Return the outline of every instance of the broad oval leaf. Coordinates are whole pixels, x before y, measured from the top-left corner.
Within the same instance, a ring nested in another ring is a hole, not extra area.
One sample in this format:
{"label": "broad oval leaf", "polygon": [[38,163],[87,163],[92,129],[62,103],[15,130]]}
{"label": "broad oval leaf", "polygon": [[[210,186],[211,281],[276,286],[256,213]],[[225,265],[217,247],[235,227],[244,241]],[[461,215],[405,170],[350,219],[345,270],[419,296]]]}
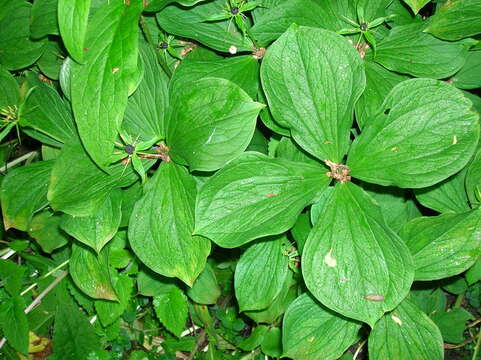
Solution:
{"label": "broad oval leaf", "polygon": [[70,274],[76,286],[87,295],[95,299],[103,299],[107,300],[118,301],[109,271],[108,260],[108,251],[104,251],[97,255],[94,251],[85,246],[74,243],[72,246],[72,255],[70,259],[69,266]]}
{"label": "broad oval leaf", "polygon": [[479,125],[478,116],[471,108],[472,104],[459,90],[444,82],[428,79],[412,79],[400,83],[390,92],[376,117],[368,124],[360,136],[356,138],[350,150],[347,164],[351,169],[351,175],[365,181],[387,186],[392,185],[408,188],[420,188],[429,186],[439,182],[463,168],[468,162],[476,148],[479,136]]}
{"label": "broad oval leaf", "polygon": [[461,213],[470,210],[470,209],[464,183],[465,183],[466,171],[462,169],[462,171],[446,179],[439,183],[427,188],[419,189],[415,189],[414,192],[417,200],[424,206],[434,210],[440,213],[452,212]]}
{"label": "broad oval leaf", "polygon": [[6,230],[12,227],[22,231],[27,231],[34,213],[47,205],[47,190],[50,179],[50,175],[55,161],[41,161],[11,170],[3,180],[1,185],[0,198],[4,225]]}
{"label": "broad oval leaf", "polygon": [[44,252],[50,254],[55,250],[67,244],[70,240],[67,234],[61,231],[60,225],[64,215],[58,214],[53,214],[49,211],[42,211],[32,219],[29,230],[28,230],[30,237],[34,238]]}
{"label": "broad oval leaf", "polygon": [[119,301],[115,302],[106,300],[99,300],[95,301],[95,309],[102,325],[102,326],[107,327],[116,321],[124,312],[127,308],[133,295],[134,281],[127,273],[117,275],[115,272],[112,280],[114,288],[118,297]]}
{"label": "broad oval leaf", "polygon": [[458,40],[463,38],[481,33],[481,7],[478,0],[451,0],[444,3],[436,13],[435,15],[430,18],[429,26],[424,30],[442,39],[451,40]]}
{"label": "broad oval leaf", "polygon": [[4,68],[0,66],[0,109],[4,109],[10,106],[16,106],[19,100],[19,86],[17,82],[11,73]]}
{"label": "broad oval leaf", "polygon": [[234,248],[260,237],[279,234],[291,228],[304,207],[313,202],[317,195],[323,191],[331,180],[325,174],[324,168],[319,165],[292,162],[284,159],[273,159],[259,153],[246,152],[228,164],[208,180],[200,190],[197,198],[196,209],[196,226],[195,233],[209,238],[222,247]]}
{"label": "broad oval leaf", "polygon": [[310,293],[304,293],[291,303],[284,316],[283,323],[283,357],[287,357],[299,360],[331,360],[338,359],[350,345],[356,342],[359,338],[359,331],[361,328],[361,323],[345,318],[337,314],[326,308],[311,297]]}
{"label": "broad oval leaf", "polygon": [[369,335],[368,344],[369,357],[375,359],[385,359],[400,360],[405,359],[428,360],[440,360],[444,359],[444,345],[440,330],[433,321],[414,304],[406,299],[395,309],[391,312],[384,315],[376,324]]}
{"label": "broad oval leaf", "polygon": [[254,310],[261,310],[267,308],[280,293],[288,273],[288,260],[287,256],[283,254],[283,247],[288,241],[285,236],[279,236],[274,238],[268,238],[262,239],[250,245],[240,258],[236,266],[234,277],[235,293],[239,306],[239,311]]}
{"label": "broad oval leaf", "polygon": [[230,20],[214,21],[206,21],[210,16],[224,12],[226,2],[223,0],[215,0],[199,3],[192,7],[183,7],[176,4],[172,4],[166,7],[156,15],[160,27],[168,33],[195,40],[215,50],[227,53],[229,52],[234,53],[239,52],[252,51],[254,46],[249,38],[244,36],[237,29],[235,24]]}
{"label": "broad oval leaf", "polygon": [[44,41],[32,41],[30,38],[30,19],[32,6],[29,2],[20,0],[16,1],[4,0],[0,3],[1,8],[7,7],[7,11],[8,16],[0,17],[0,27],[2,30],[2,35],[0,38],[0,64],[9,70],[17,70],[25,68],[33,64],[42,54],[43,47],[47,43]]}
{"label": "broad oval leaf", "polygon": [[72,64],[71,85],[71,91],[72,105],[80,137],[84,146],[94,162],[104,169],[108,166],[127,103],[128,94],[138,70],[137,62],[138,58],[138,20],[142,7],[142,0],[130,0],[129,6],[122,0],[112,0],[105,3],[95,13],[89,25],[85,46],[88,50],[85,55],[85,65]]}
{"label": "broad oval leaf", "polygon": [[215,304],[221,295],[221,291],[214,271],[209,263],[206,263],[205,268],[196,280],[192,287],[187,290],[187,295],[194,301],[199,304]]}
{"label": "broad oval leaf", "polygon": [[364,66],[358,53],[342,36],[330,31],[306,27],[291,26],[269,49],[262,63],[261,70],[261,81],[274,119],[283,127],[289,128],[293,138],[302,148],[321,160],[340,161],[348,151],[350,129],[352,124],[354,105],[364,90],[365,82]]}
{"label": "broad oval leaf", "polygon": [[309,235],[303,251],[302,264],[303,277],[309,290],[323,305],[345,316],[366,322],[372,327],[384,313],[396,307],[408,293],[414,277],[413,260],[404,242],[386,225],[379,207],[369,195],[356,185],[349,183],[337,183],[331,195],[324,203],[320,218]]}
{"label": "broad oval leaf", "polygon": [[[109,167],[110,175],[99,169],[92,161],[83,149],[82,145],[77,143],[65,145],[56,160],[52,170],[50,183],[47,196],[50,203],[51,207],[57,211],[62,211],[73,216],[88,216],[93,214],[98,206],[113,189],[128,186],[139,179],[138,175],[134,172],[132,167],[120,163]],[[144,167],[148,168],[154,163],[150,160]]]}
{"label": "broad oval leaf", "polygon": [[205,0],[152,0],[150,0],[145,1],[145,6],[144,11],[149,12],[155,12],[159,11],[169,4],[176,2],[184,6],[192,6],[199,2]]}
{"label": "broad oval leaf", "polygon": [[239,86],[228,80],[216,78],[206,78],[191,83],[171,94],[167,144],[170,148],[169,154],[174,161],[188,165],[191,170],[211,171],[219,169],[226,163],[242,153],[249,144],[254,132],[258,113],[264,105],[254,102]]}
{"label": "broad oval leaf", "polygon": [[113,238],[117,231],[121,221],[122,215],[121,209],[122,199],[120,190],[110,192],[103,202],[99,203],[93,216],[75,217],[67,215],[61,225],[62,229],[70,235],[99,253],[106,244]]}
{"label": "broad oval leaf", "polygon": [[150,181],[146,184],[143,197],[137,201],[132,214],[128,231],[130,244],[135,253],[143,263],[159,274],[170,277],[177,277],[190,286],[192,285],[205,266],[207,256],[210,252],[210,241],[204,237],[192,235],[194,226],[194,213],[196,192],[196,184],[194,179],[185,168],[170,162],[163,162]]}
{"label": "broad oval leaf", "polygon": [[389,33],[377,46],[376,52],[374,60],[390,70],[419,77],[426,77],[440,79],[453,75],[463,67],[470,47],[473,43],[472,39],[459,42],[449,42],[438,39],[429,34],[423,32],[423,23],[420,24],[413,24],[394,27]]}
{"label": "broad oval leaf", "polygon": [[67,102],[63,100],[55,89],[47,85],[41,84],[32,89],[28,94],[22,109],[20,121],[21,125],[30,127],[62,143],[68,142],[72,140],[77,139],[77,135],[73,118],[70,106]]}
{"label": "broad oval leaf", "polygon": [[92,0],[58,0],[58,25],[63,42],[71,57],[78,62],[82,64],[84,57],[84,52],[89,50],[84,50],[85,36],[86,38],[88,19],[91,1]]}
{"label": "broad oval leaf", "polygon": [[420,217],[409,222],[401,230],[400,235],[405,241],[414,258],[415,280],[436,280],[456,275],[466,270],[473,265],[481,254],[481,208],[460,214],[445,214],[434,217]]}
{"label": "broad oval leaf", "polygon": [[24,354],[28,354],[29,344],[29,324],[26,315],[24,311],[26,307],[25,300],[19,295],[9,298],[3,299],[0,308],[0,324],[4,336],[11,346],[18,351]]}

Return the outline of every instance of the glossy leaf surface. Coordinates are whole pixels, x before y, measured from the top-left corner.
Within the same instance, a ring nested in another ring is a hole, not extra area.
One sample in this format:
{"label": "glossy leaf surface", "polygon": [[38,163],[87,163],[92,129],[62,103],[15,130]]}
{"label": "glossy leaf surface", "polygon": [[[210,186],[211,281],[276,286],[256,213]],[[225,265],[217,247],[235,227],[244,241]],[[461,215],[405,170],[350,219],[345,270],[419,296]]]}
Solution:
{"label": "glossy leaf surface", "polygon": [[352,125],[354,105],[364,89],[365,79],[363,65],[357,52],[344,38],[332,32],[320,29],[293,26],[269,48],[261,67],[262,84],[274,119],[282,126],[290,129],[292,137],[302,148],[322,161],[327,160],[339,162],[346,153],[349,142],[349,131]]}
{"label": "glossy leaf surface", "polygon": [[58,0],[58,23],[60,32],[63,42],[71,57],[81,64],[83,62],[85,49],[84,46],[87,30],[88,18],[91,0]]}
{"label": "glossy leaf surface", "polygon": [[[354,142],[351,148],[347,164],[351,169],[351,175],[362,180],[386,186],[391,185],[415,188],[427,187],[443,180],[463,168],[469,160],[474,152],[479,134],[478,115],[471,110],[471,103],[454,87],[443,82],[427,79],[412,79],[400,83],[389,93],[376,117]],[[429,97],[425,96],[429,92]]]}
{"label": "glossy leaf surface", "polygon": [[412,283],[414,274],[413,261],[404,242],[385,224],[379,207],[368,194],[352,183],[339,183],[324,204],[319,221],[314,225],[303,251],[303,276],[309,290],[325,306],[345,316],[366,322],[372,327],[383,314],[397,306],[407,294]]}
{"label": "glossy leaf surface", "polygon": [[187,164],[191,170],[211,171],[216,170],[243,152],[249,144],[254,132],[257,116],[263,105],[253,101],[240,87],[225,79],[205,78],[192,83],[171,95],[171,103],[167,141],[170,150],[169,154],[175,162]]}
{"label": "glossy leaf surface", "polygon": [[177,277],[187,284],[191,286],[204,267],[208,255],[210,251],[210,241],[204,237],[192,235],[194,226],[194,211],[196,192],[196,185],[194,179],[188,173],[186,169],[173,163],[163,162],[145,188],[144,195],[135,205],[129,226],[129,239],[131,247],[143,263],[159,274],[170,277]]}
{"label": "glossy leaf surface", "polygon": [[201,189],[197,198],[196,209],[196,226],[195,233],[209,238],[222,247],[233,248],[260,237],[279,234],[293,226],[298,216],[304,207],[313,202],[314,198],[327,186],[330,180],[321,166],[302,163],[296,163],[282,159],[272,159],[259,153],[249,152],[243,154],[231,162],[209,179]]}

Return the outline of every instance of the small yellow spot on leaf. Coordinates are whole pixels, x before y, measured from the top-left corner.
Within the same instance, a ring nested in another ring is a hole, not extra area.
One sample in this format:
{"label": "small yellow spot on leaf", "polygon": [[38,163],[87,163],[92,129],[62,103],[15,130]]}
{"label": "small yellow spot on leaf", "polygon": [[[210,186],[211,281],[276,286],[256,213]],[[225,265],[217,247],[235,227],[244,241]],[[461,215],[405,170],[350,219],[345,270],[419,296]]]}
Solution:
{"label": "small yellow spot on leaf", "polygon": [[236,54],[237,52],[237,47],[233,45],[231,45],[228,50],[230,54]]}
{"label": "small yellow spot on leaf", "polygon": [[306,340],[311,343],[316,339],[314,337],[310,337]]}
{"label": "small yellow spot on leaf", "polygon": [[324,258],[324,262],[330,267],[335,267],[337,266],[337,262],[335,258],[332,255],[332,249],[330,249],[330,250],[326,255]]}
{"label": "small yellow spot on leaf", "polygon": [[120,69],[121,68],[116,67],[112,69],[112,73],[114,74],[118,72]]}
{"label": "small yellow spot on leaf", "polygon": [[398,148],[400,147],[394,146],[396,147],[392,147],[390,150],[394,152],[400,149]]}
{"label": "small yellow spot on leaf", "polygon": [[326,140],[325,139],[324,144],[332,144],[332,141],[328,140]]}
{"label": "small yellow spot on leaf", "polygon": [[458,144],[457,143],[457,137],[455,134],[453,137],[452,145]]}
{"label": "small yellow spot on leaf", "polygon": [[392,314],[391,315],[392,320],[400,326],[404,325],[403,324],[401,320],[397,315],[397,314],[394,313]]}

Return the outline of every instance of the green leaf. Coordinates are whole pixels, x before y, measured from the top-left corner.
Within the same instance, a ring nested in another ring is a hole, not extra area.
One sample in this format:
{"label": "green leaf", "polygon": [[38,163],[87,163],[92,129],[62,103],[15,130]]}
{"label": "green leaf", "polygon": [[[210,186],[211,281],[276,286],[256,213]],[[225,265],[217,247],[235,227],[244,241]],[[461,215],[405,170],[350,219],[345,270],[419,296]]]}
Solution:
{"label": "green leaf", "polygon": [[457,40],[481,33],[481,8],[478,0],[452,0],[444,3],[436,13],[435,15],[430,18],[429,26],[424,30],[442,39],[449,40]]}
{"label": "green leaf", "polygon": [[84,58],[84,52],[89,50],[84,50],[84,46],[87,30],[87,26],[91,0],[58,0],[58,25],[63,42],[71,57],[77,62],[82,63]]}
{"label": "green leaf", "polygon": [[267,308],[280,293],[282,289],[288,273],[288,260],[287,256],[283,254],[283,245],[289,242],[285,236],[279,236],[272,238],[265,238],[250,245],[240,258],[235,270],[234,280],[235,286],[235,294],[239,307],[239,311],[256,310],[261,310]]}
{"label": "green leaf", "polygon": [[33,88],[28,94],[23,108],[21,114],[21,118],[20,122],[22,126],[27,126],[41,132],[62,143],[65,143],[77,139],[77,135],[69,103],[63,100],[55,89],[47,85],[42,84]]}
{"label": "green leaf", "polygon": [[471,285],[475,283],[480,280],[481,280],[481,258],[476,261],[476,263],[465,273],[465,277],[468,284]]}
{"label": "green leaf", "polygon": [[212,171],[219,169],[226,163],[242,153],[249,144],[254,132],[258,113],[264,105],[255,102],[239,87],[226,79],[205,78],[200,80],[193,82],[171,95],[167,144],[170,148],[169,154],[176,162],[189,165],[190,170]]}
{"label": "green leaf", "polygon": [[407,79],[408,77],[388,70],[382,66],[368,59],[364,63],[365,67],[366,81],[366,88],[356,104],[355,110],[356,114],[356,121],[360,128],[364,128],[375,116],[385,99],[387,94],[391,91],[394,86]]}
{"label": "green leaf", "polygon": [[322,166],[292,162],[281,158],[273,159],[259,153],[247,152],[232,161],[208,180],[201,189],[197,198],[196,209],[196,226],[195,233],[209,238],[222,247],[231,248],[239,246],[260,237],[279,234],[291,228],[304,207],[313,202],[316,197],[328,184],[331,180],[325,176]]}
{"label": "green leaf", "polygon": [[376,117],[368,124],[361,135],[357,137],[351,148],[347,163],[351,170],[351,175],[362,180],[386,186],[393,185],[400,187],[421,188],[435,184],[462,169],[470,159],[475,149],[479,136],[479,128],[478,115],[471,110],[472,103],[458,90],[444,82],[428,79],[411,79],[399,84],[389,93]]}
{"label": "green leaf", "polygon": [[466,62],[462,68],[451,79],[453,84],[457,87],[463,89],[474,89],[481,88],[481,51],[470,51],[466,59]]}
{"label": "green leaf", "polygon": [[7,16],[0,16],[0,27],[2,30],[2,35],[0,38],[0,64],[9,70],[17,70],[25,68],[33,64],[41,55],[46,42],[42,41],[34,41],[30,40],[30,18],[32,5],[25,1],[19,0],[11,2],[10,0],[1,0],[0,7],[9,7]]}
{"label": "green leaf", "polygon": [[441,182],[427,188],[419,189],[415,189],[414,192],[418,201],[424,206],[432,209],[440,213],[451,212],[461,213],[469,210],[468,200],[464,184],[466,175],[466,171],[463,170]]}
{"label": "green leaf", "polygon": [[100,348],[100,341],[94,329],[83,312],[75,304],[59,304],[57,310],[55,320],[55,324],[53,336],[53,353],[63,358],[73,359],[86,360],[89,352]]}
{"label": "green leaf", "polygon": [[179,287],[172,285],[167,285],[161,294],[154,296],[153,303],[156,315],[165,327],[171,332],[179,338],[185,327],[188,315],[187,298]]}
{"label": "green leaf", "polygon": [[119,299],[115,292],[109,272],[108,261],[108,253],[104,250],[98,255],[90,249],[84,246],[74,243],[72,246],[72,255],[69,264],[70,274],[77,287],[90,297],[97,299],[102,299],[116,301]]}
{"label": "green leaf", "polygon": [[419,12],[425,5],[431,1],[432,0],[403,0],[412,10],[415,15],[419,13]]}
{"label": "green leaf", "polygon": [[[310,220],[309,212],[305,212],[300,214],[296,222],[290,231],[296,243],[299,254],[302,254],[304,246],[309,234],[312,229],[312,226]],[[328,188],[323,192],[326,192],[330,189]]]}
{"label": "green leaf", "polygon": [[331,311],[323,306],[314,299],[308,293],[304,293],[295,300],[289,307],[284,315],[283,326],[283,356],[293,358],[297,360],[323,360],[338,359],[347,348],[358,340],[361,324],[343,317]]}
{"label": "green leaf", "polygon": [[0,259],[0,277],[2,285],[5,289],[12,297],[16,296],[20,293],[24,272],[25,274],[26,267],[18,265],[11,261],[7,260]]}
{"label": "green leaf", "polygon": [[279,294],[270,305],[266,309],[254,311],[246,311],[245,314],[252,319],[257,323],[267,323],[271,324],[275,322],[287,309],[290,304],[294,301],[297,295],[297,285],[293,279],[293,273],[289,271],[281,290]]}
{"label": "green leaf", "polygon": [[192,60],[188,59],[182,62],[176,69],[170,85],[170,93],[174,94],[181,90],[181,88],[191,86],[191,82],[205,78],[212,77],[230,80],[244,90],[251,98],[255,98],[257,94],[259,86],[259,62],[252,56],[247,55],[228,58],[215,59],[211,60]]}
{"label": "green leaf", "polygon": [[170,162],[163,162],[145,187],[144,196],[136,202],[129,226],[129,238],[132,249],[142,262],[159,274],[170,277],[177,277],[190,286],[192,285],[205,266],[206,259],[210,251],[210,241],[200,236],[192,236],[194,225],[194,211],[196,192],[196,186],[194,178],[190,176],[185,168]]}
{"label": "green leaf", "polygon": [[275,153],[275,157],[283,158],[291,161],[298,162],[304,162],[312,164],[318,164],[318,161],[314,157],[307,153],[294,142],[291,138],[287,137],[282,137],[279,142],[278,146],[276,148]]}
{"label": "green leaf", "polygon": [[44,75],[53,80],[59,80],[60,69],[64,60],[65,56],[63,51],[59,42],[55,41],[49,41],[46,46],[42,55],[37,62],[37,65]]}
{"label": "green leaf", "polygon": [[33,4],[31,15],[30,32],[30,36],[34,39],[39,39],[44,37],[48,35],[58,35],[59,33],[58,23],[57,16],[57,12],[58,0],[35,0]]}
{"label": "green leaf", "polygon": [[[342,20],[342,16],[350,18],[355,18],[355,5],[353,1],[346,0],[338,1],[320,2],[312,0],[287,0],[280,1],[265,11],[255,19],[255,23],[251,31],[253,35],[262,45],[266,45],[270,42],[278,38],[294,23],[301,26],[307,26],[335,31],[339,30],[346,27],[346,23]],[[265,0],[261,3],[265,6]]]}
{"label": "green leaf", "polygon": [[[64,146],[52,169],[51,180],[48,191],[48,199],[52,208],[58,211],[62,211],[73,216],[86,216],[93,215],[96,209],[105,199],[112,190],[118,188],[128,186],[140,178],[133,171],[132,167],[127,167],[120,163],[109,167],[110,176],[96,166],[85,152],[79,143]],[[148,167],[154,163],[150,161]]]}
{"label": "green leaf", "polygon": [[466,327],[465,322],[473,319],[473,315],[466,310],[462,308],[455,308],[448,312],[440,312],[433,314],[432,319],[434,321],[441,331],[444,341],[452,343],[458,343],[462,342],[465,338],[463,334]]}
{"label": "green leaf", "polygon": [[271,327],[265,334],[263,340],[261,344],[261,349],[263,353],[271,357],[277,358],[281,356],[282,352],[282,338],[281,331],[279,327]]}
{"label": "green leaf", "polygon": [[[280,37],[269,49],[262,63],[261,70],[262,84],[274,119],[282,126],[290,129],[293,139],[305,150],[319,159],[339,162],[347,152],[349,143],[349,134],[353,119],[354,105],[364,89],[365,79],[362,61],[353,47],[341,36],[329,31],[313,28],[293,26]],[[305,54],[317,54],[310,56]]]}
{"label": "green leaf", "polygon": [[11,73],[1,66],[0,67],[0,109],[4,109],[9,106],[13,106],[18,104],[19,100],[19,87],[16,80],[11,74]]}
{"label": "green leaf", "polygon": [[87,151],[96,164],[105,169],[109,163],[118,131],[122,121],[127,103],[127,98],[131,88],[136,86],[135,78],[138,71],[137,61],[138,57],[138,21],[142,6],[142,0],[131,0],[128,5],[122,0],[111,0],[96,11],[90,23],[86,38],[85,47],[89,49],[85,54],[85,64],[72,66],[71,89],[72,105],[80,137]]}
{"label": "green leaf", "polygon": [[159,138],[165,138],[166,134],[166,114],[168,103],[168,89],[169,79],[159,64],[155,51],[152,47],[144,44],[139,48],[144,70],[143,78],[134,94],[129,98],[125,112],[125,116],[122,125],[122,129],[126,130],[134,140],[146,141]]}
{"label": "green leaf", "polygon": [[231,20],[218,21],[214,22],[204,22],[210,15],[222,12],[225,7],[225,0],[215,0],[200,3],[195,6],[187,8],[172,4],[166,7],[156,15],[160,27],[168,33],[195,40],[215,50],[226,53],[230,52],[234,53],[238,52],[253,51],[253,45],[249,38],[242,35],[237,29]]}
{"label": "green leaf", "polygon": [[2,303],[0,306],[0,324],[4,335],[10,345],[18,351],[24,354],[28,354],[29,340],[29,325],[24,310],[26,306],[24,299],[20,295],[6,299],[2,299]]}
{"label": "green leaf", "polygon": [[422,32],[423,23],[398,26],[392,29],[387,36],[377,45],[377,49],[374,60],[390,70],[419,77],[426,77],[438,79],[445,78],[454,74],[462,68],[466,60],[469,48],[473,43],[471,39],[459,42],[449,42],[437,39],[429,34]]}
{"label": "green leaf", "polygon": [[396,307],[408,293],[414,276],[413,261],[405,244],[385,223],[380,208],[374,200],[358,186],[348,183],[337,183],[331,195],[324,203],[320,218],[313,228],[303,251],[302,266],[303,276],[308,289],[323,305],[345,316],[366,322],[372,327],[384,313]]}
{"label": "green leaf", "polygon": [[407,191],[405,190],[394,187],[385,187],[366,183],[362,183],[362,188],[378,203],[380,207],[387,225],[393,230],[398,233],[402,226],[410,220],[419,216],[421,216],[421,213]]}
{"label": "green leaf", "polygon": [[269,328],[268,326],[264,325],[257,325],[252,331],[248,338],[243,339],[238,345],[239,348],[245,351],[251,351],[258,347],[263,341],[266,333]]}
{"label": "green leaf", "polygon": [[41,161],[14,169],[8,173],[3,180],[1,185],[0,198],[4,225],[6,230],[12,227],[22,231],[27,231],[33,216],[33,214],[47,205],[47,190],[54,161]]}
{"label": "green leaf", "polygon": [[99,253],[106,244],[113,238],[117,231],[120,224],[122,215],[121,208],[122,200],[120,191],[113,191],[103,202],[98,205],[95,212],[92,216],[80,217],[74,217],[67,215],[61,225],[63,230],[76,239],[90,247]]}
{"label": "green leaf", "polygon": [[459,274],[472,266],[481,254],[481,235],[478,230],[481,225],[481,208],[460,214],[445,214],[434,217],[422,217],[412,220],[403,227],[400,234],[405,241],[414,258],[415,280],[436,280]]}
{"label": "green leaf", "polygon": [[444,345],[440,330],[433,321],[416,306],[408,300],[404,300],[395,310],[384,315],[376,324],[369,335],[368,345],[369,357],[376,359],[406,359],[429,360],[444,359]]}
{"label": "green leaf", "polygon": [[[260,117],[264,125],[275,133],[285,136],[290,136],[290,131],[287,129],[282,127],[274,120],[270,111],[269,107],[266,107],[262,109],[260,113]],[[260,87],[258,94],[258,100],[262,103],[267,103],[267,100],[265,96],[264,91]]]}
{"label": "green leaf", "polygon": [[134,284],[133,279],[128,276],[128,274],[119,274],[113,282],[116,293],[118,296],[119,302],[104,300],[99,300],[95,301],[95,308],[102,326],[107,327],[116,321],[124,312],[127,308],[133,292],[133,286]]}
{"label": "green leaf", "polygon": [[199,304],[215,304],[220,296],[221,295],[221,291],[214,271],[210,265],[207,262],[204,269],[194,283],[192,287],[187,290],[187,295],[194,301]]}
{"label": "green leaf", "polygon": [[149,269],[144,267],[138,274],[137,279],[137,286],[139,293],[145,296],[154,296],[159,295],[163,293],[166,286],[175,284],[176,279],[170,278],[165,277],[154,272]]}
{"label": "green leaf", "polygon": [[144,11],[149,12],[155,12],[159,11],[169,4],[176,2],[184,6],[192,6],[204,0],[182,0],[178,1],[174,0],[150,0],[144,10]]}
{"label": "green leaf", "polygon": [[36,240],[41,247],[43,251],[50,254],[55,250],[65,245],[69,242],[69,238],[65,233],[61,231],[60,224],[62,223],[63,215],[59,214],[53,214],[49,211],[43,211],[33,217],[28,231],[30,236]]}
{"label": "green leaf", "polygon": [[468,165],[467,170],[465,182],[466,190],[471,205],[479,204],[481,201],[481,148],[478,148],[477,152],[474,157],[470,164]]}
{"label": "green leaf", "polygon": [[411,290],[408,299],[414,304],[421,310],[425,313],[430,316],[435,313],[444,311],[447,303],[445,293],[439,288],[428,288],[424,289],[422,284],[419,288],[415,288]]}

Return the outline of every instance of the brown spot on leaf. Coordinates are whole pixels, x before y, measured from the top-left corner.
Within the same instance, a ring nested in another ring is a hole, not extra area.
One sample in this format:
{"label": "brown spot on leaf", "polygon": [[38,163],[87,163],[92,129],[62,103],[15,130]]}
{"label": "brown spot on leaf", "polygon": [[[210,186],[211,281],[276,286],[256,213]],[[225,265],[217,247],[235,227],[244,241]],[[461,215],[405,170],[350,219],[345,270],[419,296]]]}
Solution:
{"label": "brown spot on leaf", "polygon": [[274,197],[279,195],[277,194],[271,193],[267,193],[266,196],[269,197]]}
{"label": "brown spot on leaf", "polygon": [[363,297],[366,298],[364,299],[371,301],[377,302],[381,302],[384,301],[385,297],[383,295],[377,294],[369,294]]}

